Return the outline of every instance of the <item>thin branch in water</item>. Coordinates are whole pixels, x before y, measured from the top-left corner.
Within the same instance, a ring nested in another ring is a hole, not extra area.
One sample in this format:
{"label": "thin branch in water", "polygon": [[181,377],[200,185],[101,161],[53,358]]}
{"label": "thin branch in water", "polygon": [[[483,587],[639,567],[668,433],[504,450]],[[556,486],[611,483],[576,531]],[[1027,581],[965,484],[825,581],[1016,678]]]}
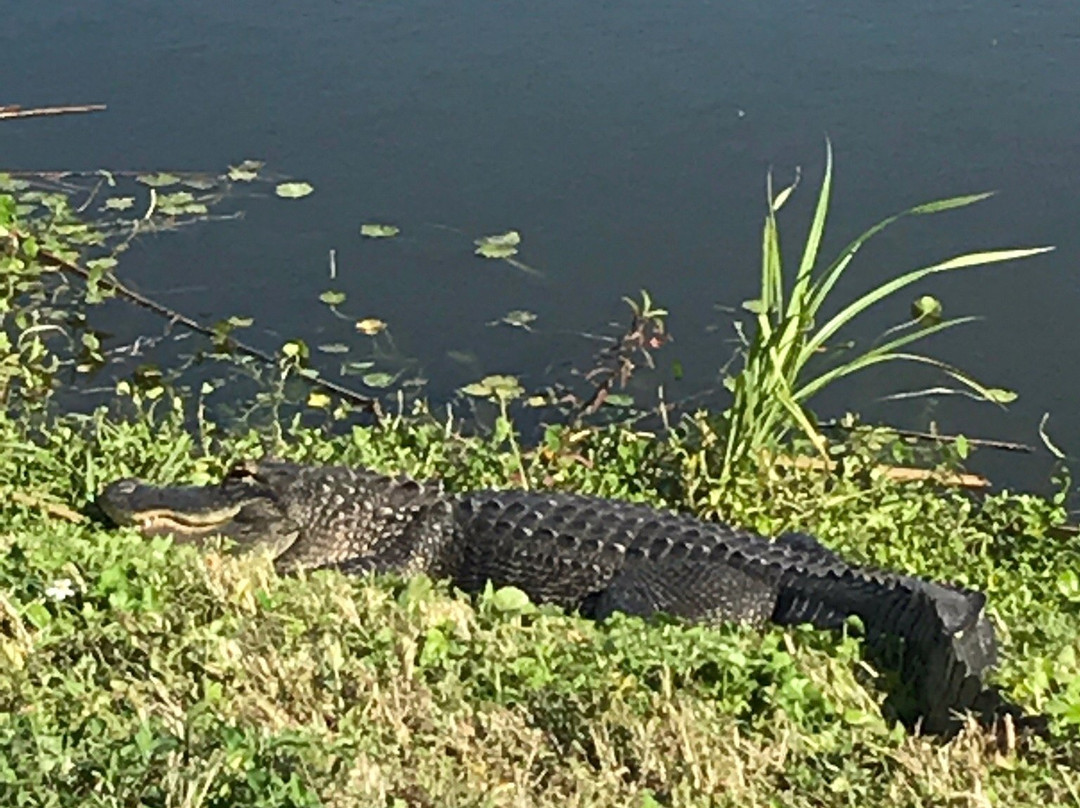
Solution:
{"label": "thin branch in water", "polygon": [[[991,439],[972,438],[967,436],[938,434],[939,433],[900,429],[889,426],[876,427],[895,434],[900,437],[926,441],[935,441],[945,443],[955,443],[962,438],[970,445],[976,447],[1023,453],[1035,453],[1035,448],[1027,444]],[[852,431],[868,427],[864,425],[858,426],[846,426],[838,421],[834,420],[819,423],[820,427]]]}
{"label": "thin branch in water", "polygon": [[[225,347],[273,366],[279,364],[276,357],[230,335],[225,336],[223,340],[218,332],[181,313],[167,307],[133,290],[114,278],[101,278],[99,282],[123,298],[166,319],[171,323],[176,323],[216,341],[222,341]],[[381,417],[381,410],[378,400],[361,394],[333,381],[322,378],[314,378],[304,375],[315,387],[338,395],[377,417]],[[76,263],[50,251],[42,249],[37,253],[40,257],[60,269],[74,274],[86,281],[91,280],[91,273]]]}
{"label": "thin branch in water", "polygon": [[72,105],[24,109],[17,105],[0,106],[0,120],[7,119],[52,116],[64,114],[96,112],[106,110],[106,104],[91,104],[89,105]]}

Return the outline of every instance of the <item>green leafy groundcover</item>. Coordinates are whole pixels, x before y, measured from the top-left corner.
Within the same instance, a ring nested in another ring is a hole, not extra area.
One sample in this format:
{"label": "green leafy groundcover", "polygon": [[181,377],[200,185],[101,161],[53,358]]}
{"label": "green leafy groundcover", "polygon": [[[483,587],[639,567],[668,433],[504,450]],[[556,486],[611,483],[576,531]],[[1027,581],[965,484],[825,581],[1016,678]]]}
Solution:
{"label": "green leafy groundcover", "polygon": [[[1079,553],[1074,539],[1056,537],[1062,509],[1039,498],[1001,494],[979,504],[960,494],[881,480],[774,475],[741,479],[719,498],[687,447],[613,429],[571,435],[554,430],[525,464],[535,483],[688,508],[771,532],[792,527],[813,531],[852,558],[968,582],[989,592],[1006,657],[997,682],[1026,707],[1049,712],[1056,740],[1009,752],[973,728],[948,743],[910,736],[881,718],[881,693],[854,640],[805,631],[713,629],[618,618],[603,626],[530,604],[504,590],[471,601],[425,579],[352,580],[331,572],[279,579],[265,557],[238,558],[109,529],[91,519],[73,521],[105,481],[123,475],[201,482],[214,478],[234,457],[262,451],[259,435],[229,439],[208,453],[172,418],[119,423],[99,417],[54,422],[41,432],[0,420],[0,806],[302,806],[1011,805],[1077,805],[1080,783]],[[333,439],[293,427],[275,452],[310,461],[359,463],[446,479],[451,488],[515,484],[522,457],[483,440],[449,435],[442,426],[398,423]]]}

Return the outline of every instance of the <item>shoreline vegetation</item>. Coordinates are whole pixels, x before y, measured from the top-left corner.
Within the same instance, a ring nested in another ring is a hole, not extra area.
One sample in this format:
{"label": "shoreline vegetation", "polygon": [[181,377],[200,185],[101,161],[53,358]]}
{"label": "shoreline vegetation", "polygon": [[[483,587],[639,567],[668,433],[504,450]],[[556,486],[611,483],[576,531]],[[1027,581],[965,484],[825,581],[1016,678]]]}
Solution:
{"label": "shoreline vegetation", "polygon": [[[628,380],[661,357],[671,316],[647,296],[629,301],[630,319],[570,385],[529,392],[513,375],[489,376],[464,388],[448,411],[437,410],[393,368],[377,364],[391,338],[375,320],[357,331],[372,349],[357,377],[377,409],[335,393],[300,340],[271,353],[237,355],[235,333],[251,324],[239,317],[203,328],[206,345],[169,368],[140,368],[110,386],[106,400],[74,408],[63,399],[112,359],[107,338],[94,327],[94,304],[124,288],[114,274],[128,245],[145,234],[222,218],[239,193],[254,195],[265,168],[250,160],[222,175],[100,174],[0,178],[0,634],[0,805],[49,806],[563,806],[1080,805],[1080,545],[1067,523],[1068,471],[1063,468],[1053,497],[990,490],[962,464],[980,442],[960,436],[928,441],[844,419],[830,441],[808,401],[832,380],[885,361],[916,361],[936,368],[965,393],[1000,407],[1014,395],[909,349],[910,344],[971,319],[944,319],[930,298],[862,355],[832,353],[837,332],[874,303],[936,273],[1023,258],[1045,248],[968,253],[908,272],[855,301],[834,301],[830,292],[864,242],[899,218],[962,208],[985,194],[920,205],[869,229],[830,260],[819,255],[833,177],[831,148],[807,238],[793,261],[781,256],[777,215],[798,184],[767,193],[759,299],[747,302],[726,410],[683,409],[663,400],[641,411],[626,403]],[[913,734],[892,720],[881,680],[855,637],[796,629],[707,628],[621,617],[600,625],[493,592],[472,601],[429,579],[352,579],[330,572],[279,578],[266,558],[177,545],[107,526],[92,506],[100,487],[119,476],[201,484],[216,480],[233,461],[266,453],[301,462],[354,464],[444,481],[449,489],[519,486],[561,489],[650,503],[772,534],[807,531],[851,560],[961,584],[986,592],[1003,653],[993,681],[1008,699],[1049,718],[1049,738],[986,732],[972,722],[950,741]],[[340,317],[345,295],[330,289],[322,301]],[[214,403],[243,396],[223,416]]]}

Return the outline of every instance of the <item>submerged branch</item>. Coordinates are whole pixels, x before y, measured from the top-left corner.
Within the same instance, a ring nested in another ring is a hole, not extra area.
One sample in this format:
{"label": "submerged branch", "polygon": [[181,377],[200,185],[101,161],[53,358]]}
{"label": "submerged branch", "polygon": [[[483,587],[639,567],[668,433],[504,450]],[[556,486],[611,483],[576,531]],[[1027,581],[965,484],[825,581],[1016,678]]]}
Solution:
{"label": "submerged branch", "polygon": [[[1020,443],[991,439],[981,439],[958,435],[948,435],[930,432],[900,429],[889,426],[879,427],[900,437],[926,441],[936,441],[944,443],[955,443],[963,438],[970,446],[991,449],[1023,453],[1035,453],[1035,448],[1029,445]],[[835,420],[819,423],[820,427],[853,431],[862,428],[866,425],[856,425],[848,426]]]}
{"label": "submerged branch", "polygon": [[[223,336],[213,329],[130,288],[114,278],[100,278],[98,282],[115,292],[118,296],[168,320],[216,341],[222,341],[226,347],[275,367],[279,361],[275,356],[230,335]],[[337,395],[377,417],[381,416],[381,408],[377,399],[366,396],[330,380],[303,376],[315,387]],[[74,274],[86,281],[90,281],[92,273],[78,264],[51,251],[40,249],[37,256],[60,269]]]}

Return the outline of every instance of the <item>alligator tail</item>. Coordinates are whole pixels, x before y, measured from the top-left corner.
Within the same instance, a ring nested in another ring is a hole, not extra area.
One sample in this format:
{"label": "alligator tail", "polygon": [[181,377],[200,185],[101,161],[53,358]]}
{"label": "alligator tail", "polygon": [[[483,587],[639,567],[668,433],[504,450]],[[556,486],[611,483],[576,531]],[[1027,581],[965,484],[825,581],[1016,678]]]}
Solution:
{"label": "alligator tail", "polygon": [[954,712],[970,709],[986,701],[984,677],[997,664],[997,647],[994,629],[985,612],[986,598],[981,592],[867,568],[853,567],[812,537],[801,534],[784,534],[776,542],[793,556],[802,556],[798,563],[784,566],[772,622],[783,625],[809,623],[821,629],[840,629],[851,614],[862,620],[871,654],[886,658],[890,666],[896,666],[915,697],[924,730],[943,733],[959,726]]}

